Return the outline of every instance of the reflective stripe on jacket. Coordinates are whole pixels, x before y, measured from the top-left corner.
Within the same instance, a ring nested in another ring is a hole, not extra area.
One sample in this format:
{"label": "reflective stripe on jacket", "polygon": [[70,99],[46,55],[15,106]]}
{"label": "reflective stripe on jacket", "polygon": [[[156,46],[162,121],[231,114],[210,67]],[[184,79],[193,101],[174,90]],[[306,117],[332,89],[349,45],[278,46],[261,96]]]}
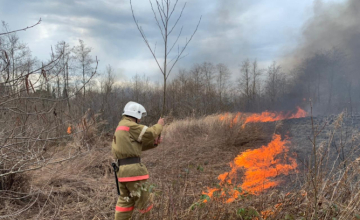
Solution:
{"label": "reflective stripe on jacket", "polygon": [[[155,148],[154,141],[160,134],[162,130],[162,125],[158,124],[151,127],[147,127],[143,125],[138,124],[129,117],[123,116],[122,120],[119,123],[114,134],[112,144],[112,152],[116,159],[122,159],[132,157],[141,157],[141,152],[150,149]],[[147,169],[145,165],[141,163],[136,164],[132,164],[124,165],[120,166],[117,174],[120,182],[127,182],[148,179],[149,177]]]}

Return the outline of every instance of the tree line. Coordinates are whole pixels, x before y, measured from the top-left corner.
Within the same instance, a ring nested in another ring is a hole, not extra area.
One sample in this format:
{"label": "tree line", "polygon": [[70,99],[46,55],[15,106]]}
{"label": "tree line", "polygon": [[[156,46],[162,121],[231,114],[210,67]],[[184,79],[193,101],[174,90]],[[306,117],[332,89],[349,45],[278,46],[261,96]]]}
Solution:
{"label": "tree line", "polygon": [[[150,79],[145,75],[135,75],[130,80],[119,82],[115,80],[116,72],[109,64],[104,71],[97,71],[97,58],[92,54],[91,47],[81,40],[75,45],[70,45],[64,41],[57,44],[51,49],[49,60],[41,61],[32,55],[29,47],[20,40],[16,32],[9,33],[7,24],[3,23],[4,34],[0,35],[0,148],[1,152],[0,165],[0,175],[22,172],[29,168],[40,167],[52,162],[51,156],[44,156],[44,152],[49,145],[58,145],[68,140],[68,127],[82,134],[82,146],[87,146],[86,131],[91,121],[102,121],[107,123],[102,126],[104,132],[112,132],[120,119],[124,105],[131,100],[145,105],[149,115],[143,123],[153,123],[165,111],[165,115],[177,118],[195,117],[224,112],[259,112],[267,110],[294,110],[296,106],[306,107],[311,99],[315,112],[329,114],[341,112],[345,109],[352,114],[358,112],[360,100],[359,74],[342,51],[335,48],[314,54],[301,62],[290,71],[286,71],[278,64],[274,62],[266,68],[261,68],[256,60],[247,59],[241,62],[237,71],[233,72],[225,64],[206,62],[195,64],[189,68],[179,68],[172,79],[168,81],[165,94],[163,84]],[[28,149],[32,154],[23,154],[21,149]],[[162,104],[166,94],[166,106]],[[16,159],[9,159],[9,155],[13,155]]]}

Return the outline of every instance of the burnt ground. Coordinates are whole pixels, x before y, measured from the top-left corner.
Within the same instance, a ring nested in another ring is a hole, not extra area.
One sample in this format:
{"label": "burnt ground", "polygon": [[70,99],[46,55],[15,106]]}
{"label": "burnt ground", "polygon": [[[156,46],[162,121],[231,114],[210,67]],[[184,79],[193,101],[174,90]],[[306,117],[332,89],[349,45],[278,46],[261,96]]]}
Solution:
{"label": "burnt ground", "polygon": [[[291,183],[281,185],[282,189],[286,188],[291,189],[295,187],[299,187],[304,181],[304,175],[308,169],[309,161],[313,154],[313,146],[312,142],[314,139],[313,133],[317,134],[315,141],[316,148],[318,152],[317,156],[318,160],[321,160],[322,168],[328,172],[332,169],[340,168],[344,168],[349,161],[353,161],[360,156],[360,115],[355,116],[332,115],[328,116],[318,116],[313,118],[313,123],[310,117],[295,119],[289,119],[276,122],[262,123],[261,128],[262,132],[266,133],[262,139],[257,140],[258,144],[252,145],[256,148],[261,144],[265,145],[270,142],[273,133],[281,134],[282,138],[288,137],[291,142],[289,146],[291,152],[295,153],[298,165],[298,173],[280,178],[286,183]],[[313,128],[312,123],[314,126],[314,131]]]}
{"label": "burnt ground", "polygon": [[360,142],[359,138],[360,122],[360,116],[333,116],[319,116],[313,118],[314,133],[312,127],[312,121],[310,117],[302,118],[298,119],[284,120],[282,125],[279,129],[279,133],[288,134],[292,143],[290,147],[297,155],[299,167],[304,166],[309,157],[312,154],[313,148],[312,142],[314,139],[313,133],[318,134],[315,140],[315,144],[319,152],[319,156],[324,158],[324,162],[331,166],[335,163],[338,164],[347,160],[355,160],[360,154],[359,150]]}
{"label": "burnt ground", "polygon": [[282,138],[288,137],[291,142],[289,146],[291,151],[296,153],[298,162],[300,167],[305,165],[313,151],[313,146],[312,142],[314,139],[313,133],[317,134],[315,141],[316,149],[319,149],[320,156],[329,155],[328,159],[326,158],[331,165],[336,161],[339,163],[348,159],[356,159],[360,154],[360,115],[352,116],[330,115],[332,116],[321,116],[313,117],[313,124],[310,116],[309,117],[294,119],[288,119],[276,122],[258,123],[261,135],[261,137],[256,138],[251,141],[244,141],[244,134],[239,133],[235,146],[245,143],[248,149],[260,147],[261,145],[265,145],[271,141],[272,133],[281,134]]}

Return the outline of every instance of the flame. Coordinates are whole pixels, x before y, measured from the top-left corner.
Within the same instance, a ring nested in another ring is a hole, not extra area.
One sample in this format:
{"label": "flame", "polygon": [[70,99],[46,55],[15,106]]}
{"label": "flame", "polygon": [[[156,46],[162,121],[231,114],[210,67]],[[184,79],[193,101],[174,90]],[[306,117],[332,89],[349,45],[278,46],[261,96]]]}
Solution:
{"label": "flame", "polygon": [[266,219],[270,217],[274,214],[274,211],[270,210],[263,210],[265,211],[261,211],[261,215],[263,219]]}
{"label": "flame", "polygon": [[219,116],[220,121],[223,121],[228,118],[229,113],[225,113],[224,115],[220,115],[220,118]]}
{"label": "flame", "polygon": [[[287,158],[288,148],[284,145],[289,144],[289,140],[282,140],[280,135],[275,134],[271,142],[267,146],[263,146],[259,149],[249,150],[245,151],[234,159],[235,168],[239,167],[243,167],[246,169],[244,181],[241,187],[245,190],[252,192],[256,194],[264,190],[278,185],[277,181],[270,179],[281,174],[287,175],[290,171],[296,169],[297,165],[295,158]],[[278,156],[278,155],[284,154],[284,161],[288,160],[291,163],[287,164],[283,162]]]}
{"label": "flame", "polygon": [[[220,188],[208,188],[208,192],[203,192],[203,194],[209,196],[211,199],[214,195],[214,192],[219,191],[220,197],[225,203],[230,203],[237,199],[238,197],[246,192],[257,195],[261,192],[272,187],[278,186],[280,182],[274,179],[281,175],[287,175],[292,171],[296,170],[297,166],[296,159],[288,156],[290,150],[286,146],[291,142],[288,140],[281,140],[281,135],[274,134],[271,142],[267,146],[263,146],[257,149],[252,150],[248,150],[239,154],[230,165],[231,171],[219,175],[218,178],[220,181]],[[237,181],[237,172],[243,170],[244,170],[244,174],[242,178],[242,184],[238,184],[235,188]]]}
{"label": "flame", "polygon": [[[240,116],[244,113],[238,112],[235,116],[231,121],[230,124],[230,128],[231,128],[236,124],[240,121],[239,120]],[[229,119],[230,114],[229,113],[225,113],[225,114],[219,116],[219,120],[221,121],[225,121],[225,120]]]}
{"label": "flame", "polygon": [[273,215],[276,213],[280,212],[282,208],[283,204],[284,203],[277,203],[279,204],[275,204],[273,208],[269,208],[263,211],[261,211],[261,215],[263,219],[273,219]]}
{"label": "flame", "polygon": [[[218,189],[214,188],[209,188],[208,186],[208,192],[202,192],[203,195],[206,195],[210,197],[211,199],[213,196],[214,192],[219,191]],[[203,202],[205,203],[208,202],[206,198]]]}
{"label": "flame", "polygon": [[72,133],[71,128],[71,126],[68,126],[67,130],[67,134],[71,134]]}
{"label": "flame", "polygon": [[[244,128],[247,123],[264,122],[272,122],[287,119],[302,118],[307,116],[307,115],[306,111],[305,111],[299,107],[297,107],[297,112],[292,114],[291,113],[291,112],[286,113],[286,114],[282,112],[271,112],[267,111],[260,113],[255,113],[248,115],[243,114],[245,113],[238,112],[235,116],[231,121],[230,123],[230,127],[232,127],[240,121],[240,116],[244,117],[244,121],[242,127]],[[226,113],[219,116],[219,121],[223,121],[229,118],[230,114]]]}
{"label": "flame", "polygon": [[[281,140],[281,136],[274,134],[272,140],[269,144],[258,149],[248,150],[240,154],[230,163],[231,171],[219,175],[218,178],[220,187],[216,188],[207,188],[207,192],[202,192],[203,195],[206,195],[210,198],[214,198],[214,194],[216,191],[216,199],[221,199],[223,202],[230,203],[234,201],[245,192],[257,195],[261,192],[272,187],[278,186],[280,182],[274,179],[280,175],[287,175],[292,171],[296,170],[297,166],[296,159],[288,156],[288,149],[286,146],[291,142],[287,140]],[[230,127],[232,127],[240,121],[240,116],[243,123],[242,127],[244,128],[247,123],[266,122],[272,122],[281,120],[306,117],[307,113],[299,107],[297,107],[297,112],[292,114],[290,112],[286,113],[280,112],[270,112],[266,111],[261,113],[255,113],[250,115],[238,112],[232,120],[230,120]],[[239,170],[244,171],[244,175],[242,178],[242,184],[237,185],[237,174]],[[219,121],[224,121],[230,119],[230,113],[226,113],[219,116]],[[202,202],[208,202],[206,198]]]}
{"label": "flame", "polygon": [[244,127],[247,123],[256,122],[272,122],[287,119],[300,118],[305,117],[308,115],[307,114],[304,110],[299,107],[297,107],[297,112],[293,114],[288,113],[286,114],[285,114],[281,112],[280,113],[274,112],[270,112],[266,111],[261,113],[262,114],[252,114],[248,117],[246,119],[243,125]]}
{"label": "flame", "polygon": [[237,124],[239,120],[239,118],[241,115],[241,114],[239,111],[235,116],[233,120],[232,120],[230,125],[231,129],[235,124]]}

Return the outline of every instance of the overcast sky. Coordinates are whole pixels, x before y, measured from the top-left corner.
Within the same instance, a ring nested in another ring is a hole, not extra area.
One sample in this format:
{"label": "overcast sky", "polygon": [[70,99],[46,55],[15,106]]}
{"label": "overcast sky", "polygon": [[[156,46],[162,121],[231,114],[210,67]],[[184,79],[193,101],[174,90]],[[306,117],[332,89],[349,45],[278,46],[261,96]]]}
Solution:
{"label": "overcast sky", "polygon": [[[198,30],[186,52],[187,56],[178,63],[174,73],[180,68],[189,68],[195,63],[210,62],[227,64],[236,75],[240,64],[245,58],[257,59],[263,68],[275,60],[281,60],[285,54],[288,54],[297,47],[302,35],[302,27],[314,14],[314,5],[320,3],[327,4],[333,2],[340,2],[345,0],[188,0],[181,20],[173,34],[179,33],[180,27],[184,26],[183,34],[179,41],[181,47],[187,36],[189,38],[202,14],[202,20]],[[98,56],[100,72],[109,64],[116,70],[118,80],[125,79],[130,80],[134,74],[145,74],[153,80],[159,80],[160,73],[148,49],[141,38],[132,18],[129,0],[0,0],[0,20],[7,22],[12,30],[35,24],[41,16],[42,21],[40,25],[25,32],[18,33],[23,42],[27,43],[35,56],[42,60],[48,59],[51,46],[60,41],[66,41],[73,46],[78,44],[78,40],[81,39],[92,48],[92,54]],[[158,54],[161,57],[161,36],[158,30],[148,0],[133,0],[135,13],[152,46],[157,42]],[[179,0],[178,13],[185,1]]]}

